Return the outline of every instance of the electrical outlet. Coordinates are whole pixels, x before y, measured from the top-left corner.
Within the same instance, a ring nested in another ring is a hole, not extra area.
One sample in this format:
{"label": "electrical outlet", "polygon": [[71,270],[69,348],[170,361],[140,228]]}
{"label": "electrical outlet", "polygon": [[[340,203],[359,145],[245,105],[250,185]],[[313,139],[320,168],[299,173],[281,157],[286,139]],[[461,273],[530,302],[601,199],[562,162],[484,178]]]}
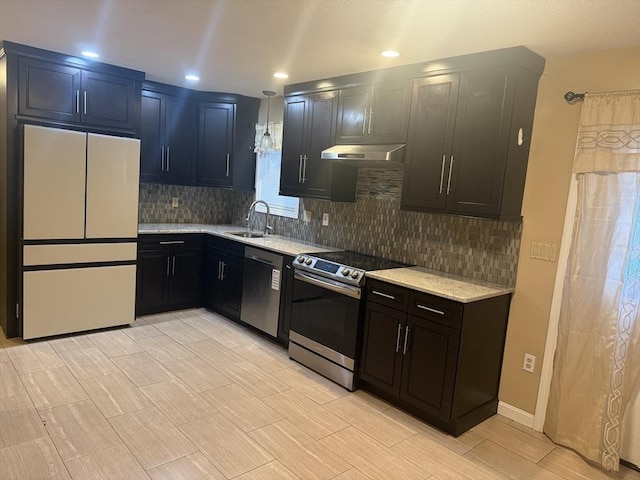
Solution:
{"label": "electrical outlet", "polygon": [[322,221],[322,225],[324,226],[328,226],[329,224],[329,213],[323,213]]}
{"label": "electrical outlet", "polygon": [[525,352],[523,364],[522,369],[530,373],[534,373],[535,363],[536,357],[533,355],[526,353]]}
{"label": "electrical outlet", "polygon": [[179,197],[172,197],[172,203],[171,201],[172,208],[178,208],[179,204]]}
{"label": "electrical outlet", "polygon": [[311,211],[305,210],[303,212],[303,222],[305,223],[309,223],[311,220]]}

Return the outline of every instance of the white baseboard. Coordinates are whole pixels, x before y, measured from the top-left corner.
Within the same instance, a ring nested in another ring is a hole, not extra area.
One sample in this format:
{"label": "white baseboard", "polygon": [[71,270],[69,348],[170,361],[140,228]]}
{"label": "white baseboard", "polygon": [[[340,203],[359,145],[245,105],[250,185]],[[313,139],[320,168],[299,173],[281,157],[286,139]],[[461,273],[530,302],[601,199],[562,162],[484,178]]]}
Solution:
{"label": "white baseboard", "polygon": [[503,416],[519,423],[527,427],[532,428],[534,423],[534,415],[517,408],[513,406],[500,401],[498,405],[497,413]]}

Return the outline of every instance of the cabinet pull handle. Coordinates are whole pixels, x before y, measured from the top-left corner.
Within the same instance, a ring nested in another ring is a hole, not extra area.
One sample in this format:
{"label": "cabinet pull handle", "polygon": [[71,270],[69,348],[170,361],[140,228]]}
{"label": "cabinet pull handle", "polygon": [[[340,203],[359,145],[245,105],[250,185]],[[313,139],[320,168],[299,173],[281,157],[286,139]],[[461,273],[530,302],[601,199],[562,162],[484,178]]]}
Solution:
{"label": "cabinet pull handle", "polygon": [[226,176],[229,177],[230,165],[230,155],[228,152],[226,155]]}
{"label": "cabinet pull handle", "polygon": [[223,262],[219,261],[218,264],[218,280],[221,280],[221,263]]}
{"label": "cabinet pull handle", "polygon": [[88,91],[84,90],[83,97],[83,107],[84,115],[87,115],[87,92]]}
{"label": "cabinet pull handle", "polygon": [[453,164],[454,162],[454,157],[455,156],[451,155],[450,160],[450,165],[448,178],[447,185],[447,195],[451,194],[450,193],[451,181]]}
{"label": "cabinet pull handle", "polygon": [[373,112],[374,114],[372,107],[369,112],[369,124],[367,133],[370,134],[371,134],[372,122],[373,116]]}
{"label": "cabinet pull handle", "polygon": [[372,293],[379,296],[392,300],[396,300],[395,296],[391,295],[381,292],[374,290],[372,290]]}
{"label": "cabinet pull handle", "polygon": [[407,351],[409,334],[410,330],[408,324],[406,327],[404,342],[403,351],[403,355],[406,355]]}
{"label": "cabinet pull handle", "polygon": [[442,159],[441,174],[440,182],[439,193],[442,194],[443,190],[443,184],[444,174],[446,159],[446,155],[443,155]]}
{"label": "cabinet pull handle", "polygon": [[366,107],[364,111],[363,123],[362,134],[364,135],[366,131],[367,119],[367,113],[368,109]]}
{"label": "cabinet pull handle", "polygon": [[225,272],[224,272],[226,264],[222,260],[221,265],[221,280],[224,280],[225,278]]}
{"label": "cabinet pull handle", "polygon": [[164,171],[164,167],[165,153],[165,147],[163,146],[161,146],[161,171]]}
{"label": "cabinet pull handle", "polygon": [[302,183],[302,157],[303,159],[302,153],[299,157],[299,173],[298,182],[301,183]]}
{"label": "cabinet pull handle", "polygon": [[167,278],[169,275],[170,261],[170,257],[167,257],[167,261],[166,274]]}
{"label": "cabinet pull handle", "polygon": [[398,353],[400,348],[400,338],[402,330],[402,325],[400,324],[397,325],[397,330],[396,347],[395,352]]}
{"label": "cabinet pull handle", "polygon": [[444,316],[445,314],[445,312],[440,310],[434,309],[420,304],[416,304],[416,307],[420,309],[428,311],[434,313]]}
{"label": "cabinet pull handle", "polygon": [[307,160],[308,158],[305,153],[305,155],[303,155],[303,168],[302,179],[302,183],[306,183],[307,177],[306,179],[306,174]]}
{"label": "cabinet pull handle", "polygon": [[160,241],[159,244],[162,245],[172,245],[183,244],[186,242],[183,240],[176,240],[172,241]]}
{"label": "cabinet pull handle", "polygon": [[176,258],[174,254],[172,261],[172,275],[175,275],[175,270]]}
{"label": "cabinet pull handle", "polygon": [[80,112],[80,92],[78,89],[76,92],[76,113],[79,114]]}
{"label": "cabinet pull handle", "polygon": [[170,148],[168,145],[166,148],[166,172],[169,172],[170,170]]}

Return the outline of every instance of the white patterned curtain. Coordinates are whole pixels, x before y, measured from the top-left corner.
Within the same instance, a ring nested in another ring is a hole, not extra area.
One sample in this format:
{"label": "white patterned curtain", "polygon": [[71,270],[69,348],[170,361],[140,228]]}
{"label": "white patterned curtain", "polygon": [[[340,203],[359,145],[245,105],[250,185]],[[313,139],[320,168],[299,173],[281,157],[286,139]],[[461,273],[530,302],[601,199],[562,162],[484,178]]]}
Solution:
{"label": "white patterned curtain", "polygon": [[640,367],[640,91],[587,95],[582,110],[574,167],[578,180],[578,198],[572,241],[564,284],[551,388],[544,430],[555,442],[569,447],[608,470],[618,471],[622,419],[631,395],[639,381]]}

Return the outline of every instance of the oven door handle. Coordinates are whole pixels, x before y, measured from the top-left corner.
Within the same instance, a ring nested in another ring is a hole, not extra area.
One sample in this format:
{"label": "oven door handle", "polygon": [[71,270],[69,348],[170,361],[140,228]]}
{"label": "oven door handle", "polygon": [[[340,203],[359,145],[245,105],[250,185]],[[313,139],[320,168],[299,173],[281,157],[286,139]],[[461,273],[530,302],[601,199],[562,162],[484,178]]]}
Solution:
{"label": "oven door handle", "polygon": [[361,299],[361,289],[357,287],[347,285],[328,279],[320,277],[307,273],[297,271],[293,274],[295,279],[341,294],[357,299]]}

